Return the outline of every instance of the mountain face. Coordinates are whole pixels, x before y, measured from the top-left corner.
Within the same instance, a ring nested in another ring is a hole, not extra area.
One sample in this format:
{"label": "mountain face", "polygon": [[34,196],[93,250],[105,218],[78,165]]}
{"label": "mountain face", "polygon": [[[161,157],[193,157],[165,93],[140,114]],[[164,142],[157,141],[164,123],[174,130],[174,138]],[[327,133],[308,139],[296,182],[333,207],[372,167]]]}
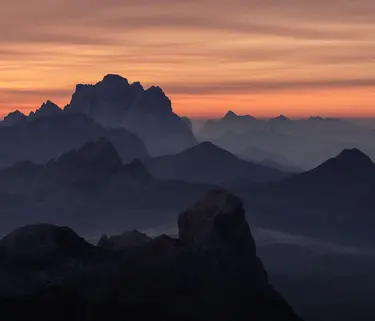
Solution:
{"label": "mountain face", "polygon": [[220,148],[209,142],[203,142],[187,150],[175,155],[170,155],[147,159],[144,160],[146,166],[153,175],[160,178],[182,180],[190,182],[199,182],[215,184],[225,182],[239,180],[245,180],[251,182],[263,182],[277,180],[285,177],[287,175],[278,170],[242,160],[225,150]]}
{"label": "mountain face", "polygon": [[122,320],[126,311],[126,318],[140,320],[219,320],[246,320],[297,321],[301,320],[284,300],[270,285],[262,263],[257,256],[254,241],[244,217],[244,211],[241,200],[224,190],[213,190],[191,208],[180,214],[178,221],[180,239],[173,239],[164,235],[119,252],[112,252],[89,245],[70,229],[49,225],[26,226],[13,232],[0,241],[0,274],[9,276],[1,279],[0,296],[0,316],[12,321],[31,317],[40,320],[50,320],[61,311],[65,319],[90,321],[107,319]]}
{"label": "mountain face", "polygon": [[171,102],[160,87],[153,86],[145,90],[139,82],[130,84],[128,80],[118,75],[106,75],[103,80],[94,85],[77,85],[76,90],[72,97],[70,104],[65,107],[65,111],[71,113],[81,113],[86,114],[105,127],[124,127],[128,130],[138,135],[145,143],[149,152],[153,155],[159,155],[179,152],[184,149],[193,146],[196,142],[191,130],[185,122],[173,112]]}
{"label": "mountain face", "polygon": [[109,139],[101,138],[70,151],[50,161],[44,165],[35,164],[29,161],[22,162],[6,168],[0,169],[0,206],[2,210],[3,223],[0,227],[0,235],[6,229],[13,228],[17,226],[39,222],[71,226],[78,231],[85,233],[95,234],[103,230],[113,230],[118,227],[131,225],[137,228],[148,228],[167,223],[179,209],[186,207],[191,201],[211,187],[204,184],[195,184],[179,181],[166,181],[154,178],[138,158],[123,166],[121,157]]}
{"label": "mountain face", "polygon": [[12,126],[0,126],[0,164],[4,166],[13,164],[20,161],[29,160],[36,163],[45,163],[72,149],[77,148],[81,146],[88,141],[98,139],[103,136],[110,141],[120,154],[121,159],[125,162],[129,162],[135,158],[140,158],[148,155],[146,148],[141,140],[136,136],[128,132],[124,129],[107,129],[96,123],[87,116],[80,114],[73,114],[58,112],[58,115],[41,117],[45,110],[54,109],[45,105],[32,118],[28,118],[28,120],[17,123]]}
{"label": "mountain face", "polygon": [[375,245],[375,239],[372,229],[375,220],[373,215],[375,208],[375,165],[368,156],[357,149],[350,149],[342,152],[337,156],[325,162],[316,168],[301,174],[296,174],[276,183],[272,183],[265,187],[241,189],[240,195],[252,195],[252,198],[247,197],[248,208],[256,214],[256,221],[260,226],[267,224],[282,230],[313,236],[324,240],[364,246],[371,246]]}

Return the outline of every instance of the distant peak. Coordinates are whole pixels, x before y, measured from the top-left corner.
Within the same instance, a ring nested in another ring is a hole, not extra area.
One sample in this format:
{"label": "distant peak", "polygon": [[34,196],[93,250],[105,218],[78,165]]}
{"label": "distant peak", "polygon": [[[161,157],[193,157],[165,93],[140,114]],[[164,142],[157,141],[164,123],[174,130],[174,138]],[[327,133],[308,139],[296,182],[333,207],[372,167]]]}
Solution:
{"label": "distant peak", "polygon": [[325,119],[323,117],[317,116],[311,116],[307,119],[310,121],[322,121]]}
{"label": "distant peak", "polygon": [[108,74],[106,75],[105,75],[102,81],[102,82],[109,83],[124,83],[129,84],[127,79],[121,76],[122,75],[114,74]]}
{"label": "distant peak", "polygon": [[273,119],[273,120],[277,120],[286,121],[291,120],[289,118],[282,114],[274,118]]}
{"label": "distant peak", "polygon": [[26,115],[25,115],[21,112],[18,110],[15,111],[10,113],[6,116],[5,116],[3,121],[2,123],[8,126],[14,125],[15,124],[26,119]]}
{"label": "distant peak", "polygon": [[62,113],[62,109],[56,104],[49,100],[48,100],[42,104],[41,107],[34,112],[31,112],[29,116],[30,117],[34,118],[35,117],[53,116]]}
{"label": "distant peak", "polygon": [[40,110],[43,109],[50,109],[61,110],[58,105],[49,100],[48,100],[41,105]]}
{"label": "distant peak", "polygon": [[224,118],[233,118],[237,117],[237,114],[230,110],[225,114]]}
{"label": "distant peak", "polygon": [[82,146],[80,149],[71,151],[61,156],[56,162],[56,164],[61,165],[77,167],[86,169],[89,168],[96,168],[100,170],[118,170],[122,168],[122,160],[113,146],[110,141],[105,138],[101,138],[95,142],[89,142]]}
{"label": "distant peak", "polygon": [[198,144],[183,152],[181,153],[186,153],[203,156],[204,155],[208,157],[225,157],[229,155],[235,157],[236,157],[228,151],[208,141],[205,141]]}
{"label": "distant peak", "polygon": [[241,120],[239,121],[248,120],[256,120],[256,118],[250,115],[239,115],[230,110],[225,114],[223,120]]}
{"label": "distant peak", "polygon": [[359,162],[363,164],[367,163],[368,164],[373,164],[371,158],[357,148],[352,148],[354,149],[344,149],[336,158],[336,159],[347,162],[355,163],[359,163]]}
{"label": "distant peak", "polygon": [[18,110],[13,111],[15,112],[11,112],[7,115],[9,116],[12,115],[23,116],[27,116]]}

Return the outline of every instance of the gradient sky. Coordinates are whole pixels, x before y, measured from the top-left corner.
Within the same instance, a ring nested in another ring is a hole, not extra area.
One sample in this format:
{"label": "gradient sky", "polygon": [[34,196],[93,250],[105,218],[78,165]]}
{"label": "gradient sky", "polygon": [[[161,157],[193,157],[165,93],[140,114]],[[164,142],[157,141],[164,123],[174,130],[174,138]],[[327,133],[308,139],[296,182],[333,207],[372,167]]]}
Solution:
{"label": "gradient sky", "polygon": [[50,99],[62,106],[68,103],[76,83],[95,83],[108,73],[118,73],[132,81],[139,81],[146,85],[160,85],[172,100],[174,109],[179,114],[191,116],[217,116],[229,109],[258,116],[273,116],[281,113],[294,117],[313,115],[354,117],[375,116],[375,0],[369,0],[129,0],[0,0],[0,116],[17,108],[25,112],[36,109],[43,101]]}

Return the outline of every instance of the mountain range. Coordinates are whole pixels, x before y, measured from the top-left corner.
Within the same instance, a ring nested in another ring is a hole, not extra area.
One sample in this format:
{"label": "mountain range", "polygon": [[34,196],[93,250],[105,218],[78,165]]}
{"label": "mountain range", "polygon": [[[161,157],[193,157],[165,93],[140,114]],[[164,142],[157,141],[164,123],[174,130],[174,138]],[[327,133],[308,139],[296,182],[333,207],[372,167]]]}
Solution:
{"label": "mountain range", "polygon": [[[48,100],[38,109],[27,116],[18,111],[8,114],[1,123],[2,127],[10,127],[38,120],[43,123],[52,123],[44,117],[61,116],[72,118],[76,115],[80,116],[85,115],[106,129],[122,128],[136,135],[142,140],[150,154],[156,156],[179,152],[196,144],[197,142],[188,123],[173,112],[171,102],[160,87],[153,86],[145,90],[139,82],[130,84],[127,79],[118,75],[108,74],[101,81],[94,85],[78,84],[69,104],[63,109]],[[49,140],[53,144],[53,136]]]}
{"label": "mountain range", "polygon": [[364,126],[354,120],[334,119],[318,117],[311,117],[307,119],[290,119],[282,115],[272,119],[257,119],[249,115],[237,115],[233,112],[228,112],[222,119],[209,120],[195,133],[199,141],[209,141],[247,160],[255,161],[257,156],[252,156],[253,150],[261,150],[265,155],[260,160],[267,159],[290,168],[311,169],[316,167],[327,159],[335,156],[344,149],[357,148],[363,151],[375,160],[375,151],[373,144],[374,129],[370,126]]}
{"label": "mountain range", "polygon": [[141,140],[135,135],[122,128],[106,128],[93,121],[91,118],[81,114],[72,114],[64,113],[60,110],[57,115],[50,114],[47,110],[53,105],[48,103],[42,105],[42,107],[29,118],[23,118],[10,126],[0,126],[0,165],[4,166],[8,166],[21,161],[30,161],[41,164],[45,163],[72,149],[80,147],[88,141],[96,140],[102,137],[107,138],[116,148],[122,159],[125,163],[131,161],[135,158],[141,158],[149,155],[145,146]]}
{"label": "mountain range", "polygon": [[274,180],[278,180],[287,176],[287,174],[276,169],[240,159],[226,150],[220,148],[209,142],[203,142],[191,148],[174,155],[169,155],[146,159],[143,161],[153,176],[165,179],[183,180],[189,182],[197,182],[213,184],[217,184],[230,181],[242,180],[252,182],[265,182]]}
{"label": "mountain range", "polygon": [[316,237],[329,241],[337,241],[343,243],[371,247],[375,244],[375,238],[371,228],[375,223],[373,212],[375,208],[374,188],[375,184],[375,165],[370,158],[358,149],[343,150],[339,155],[328,160],[310,171],[290,176],[280,181],[259,187],[241,185],[233,188],[243,197],[250,196],[246,198],[246,206],[253,216],[253,222],[262,226],[267,225],[271,228],[275,228],[294,233],[299,233]]}
{"label": "mountain range", "polygon": [[68,320],[97,321],[105,319],[124,320],[124,313],[129,320],[187,320],[191,321],[216,320],[248,320],[297,321],[301,320],[281,296],[270,285],[263,265],[256,253],[255,244],[245,217],[241,200],[224,190],[213,190],[178,216],[179,237],[175,240],[165,235],[121,249],[104,249],[91,245],[69,228],[45,224],[25,226],[17,229],[0,240],[0,275],[8,275],[0,280],[0,317],[9,321],[30,318],[41,320]]}

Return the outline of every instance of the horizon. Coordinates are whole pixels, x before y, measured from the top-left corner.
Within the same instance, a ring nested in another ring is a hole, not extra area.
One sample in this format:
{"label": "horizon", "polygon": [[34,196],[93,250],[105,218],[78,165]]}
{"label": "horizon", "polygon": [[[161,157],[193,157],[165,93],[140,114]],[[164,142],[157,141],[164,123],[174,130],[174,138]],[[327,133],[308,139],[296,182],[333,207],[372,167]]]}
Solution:
{"label": "horizon", "polygon": [[69,0],[65,2],[40,0],[26,3],[20,0],[4,3],[0,14],[2,47],[0,51],[0,115],[17,109],[27,113],[39,107],[42,101],[49,99],[61,106],[67,105],[76,83],[96,83],[107,73],[117,73],[133,81],[139,81],[146,86],[159,85],[171,99],[175,113],[192,117],[217,117],[229,110],[258,117],[271,117],[282,114],[297,118],[319,115],[326,117],[355,118],[375,117],[375,76],[375,56],[372,52],[375,45],[375,3],[369,0],[351,1],[332,0],[313,2],[288,0],[281,4],[275,0],[261,2],[236,0],[230,2],[207,0],[198,2],[170,1],[160,4],[148,0],[134,1],[92,1],[89,6]]}

